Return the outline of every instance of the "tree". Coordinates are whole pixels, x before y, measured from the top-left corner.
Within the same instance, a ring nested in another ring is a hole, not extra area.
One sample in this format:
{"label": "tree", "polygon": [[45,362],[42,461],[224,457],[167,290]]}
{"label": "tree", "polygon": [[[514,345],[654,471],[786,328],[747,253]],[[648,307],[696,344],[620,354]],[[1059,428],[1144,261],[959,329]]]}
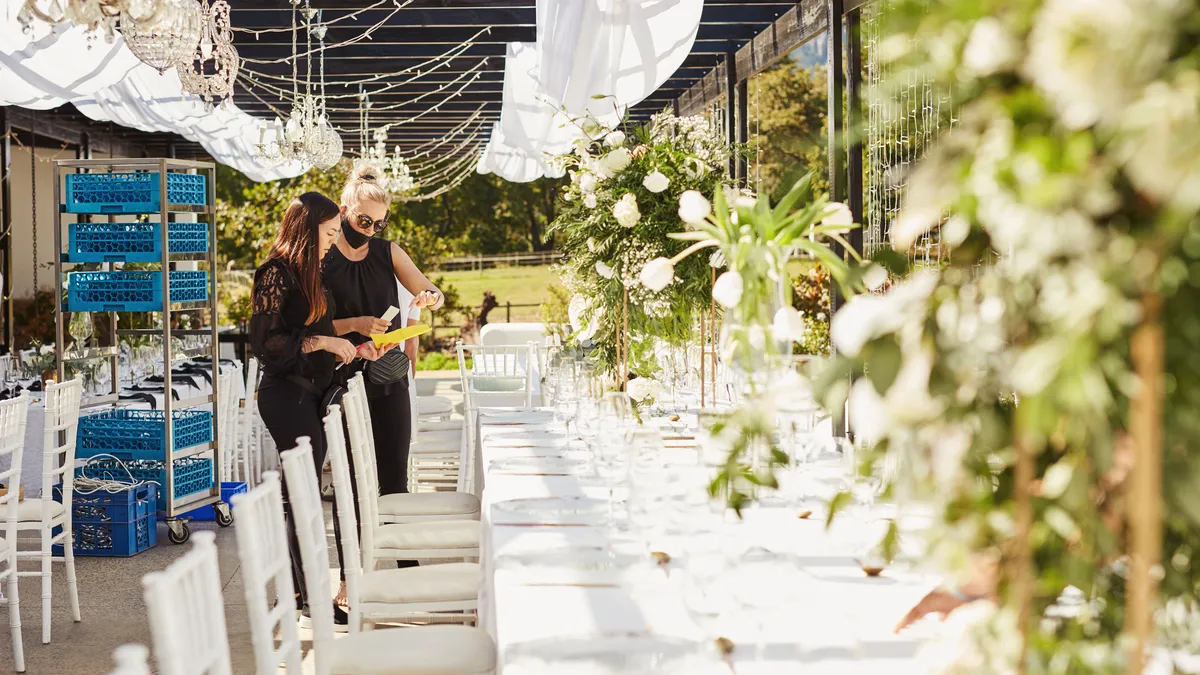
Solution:
{"label": "tree", "polygon": [[827,190],[826,112],[827,108],[826,78],[824,68],[805,68],[800,63],[786,60],[756,76],[750,87],[749,114],[749,129],[755,136],[762,182],[761,190],[776,199],[798,179],[810,171],[814,173],[813,188],[818,192]]}

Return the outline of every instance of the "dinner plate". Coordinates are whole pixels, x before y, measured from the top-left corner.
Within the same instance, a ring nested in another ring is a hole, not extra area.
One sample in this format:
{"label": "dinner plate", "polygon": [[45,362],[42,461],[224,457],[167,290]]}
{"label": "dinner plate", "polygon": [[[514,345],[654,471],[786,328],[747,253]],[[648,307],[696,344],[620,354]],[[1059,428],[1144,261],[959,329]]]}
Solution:
{"label": "dinner plate", "polygon": [[566,476],[579,474],[587,469],[589,463],[584,460],[572,458],[558,457],[511,457],[494,460],[489,464],[489,472],[494,473],[514,475],[533,475]]}
{"label": "dinner plate", "polygon": [[610,507],[606,500],[580,496],[573,497],[547,497],[515,499],[492,504],[492,524],[497,525],[579,525],[598,524],[606,518]]}
{"label": "dinner plate", "polygon": [[713,666],[713,658],[707,654],[703,643],[647,633],[620,633],[544,639],[511,645],[505,651],[505,675],[632,675],[695,674],[708,671]]}
{"label": "dinner plate", "polygon": [[513,412],[505,411],[503,412],[487,412],[481,413],[481,422],[484,426],[491,425],[512,425],[545,424],[554,421],[554,413],[547,411],[531,411]]}

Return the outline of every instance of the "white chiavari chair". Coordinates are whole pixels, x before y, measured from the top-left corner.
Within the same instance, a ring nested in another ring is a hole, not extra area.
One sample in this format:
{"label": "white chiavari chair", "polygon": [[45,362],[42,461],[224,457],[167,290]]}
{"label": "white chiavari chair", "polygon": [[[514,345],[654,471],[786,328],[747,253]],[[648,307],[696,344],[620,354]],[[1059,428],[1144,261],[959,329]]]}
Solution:
{"label": "white chiavari chair", "polygon": [[393,569],[363,570],[351,480],[340,406],[332,404],[324,421],[328,455],[331,461],[340,528],[349,613],[349,630],[356,633],[363,623],[423,617],[432,612],[456,612],[463,620],[474,621],[482,572],[478,564],[465,562]]}
{"label": "white chiavari chair", "polygon": [[215,539],[216,535],[211,531],[195,532],[191,538],[194,543],[193,548],[162,571],[150,573],[143,577],[143,588],[154,647],[155,660],[161,675],[231,675],[232,671]]}
{"label": "white chiavari chair", "polygon": [[[425,675],[431,673],[442,675],[493,675],[496,667],[496,652],[494,643],[483,630],[467,626],[441,625],[351,633],[334,640],[332,602],[313,601],[309,603],[312,616],[315,675]],[[309,595],[313,598],[328,596],[329,561],[326,528],[321,509],[316,469],[313,462],[311,443],[307,437],[300,437],[297,448],[283,452],[280,456],[286,478],[301,551],[302,565]]]}
{"label": "white chiavari chair", "polygon": [[152,675],[148,663],[149,650],[144,645],[136,644],[128,644],[116,648],[113,653],[113,657],[116,667],[109,675]]}
{"label": "white chiavari chair", "polygon": [[[363,420],[368,418],[360,373],[354,378],[342,401],[348,419],[353,422],[348,425],[353,466],[357,489],[364,570],[374,570],[378,560],[437,560],[478,558],[480,537],[479,502],[473,495],[462,493],[429,493],[389,495],[385,498],[380,497],[375,458],[368,439],[372,433]],[[394,522],[385,521],[381,513],[381,502],[385,499],[389,506],[388,516]]]}
{"label": "white chiavari chair", "polygon": [[[251,637],[258,673],[276,673],[281,663],[286,663],[286,673],[298,675],[302,670],[301,646],[296,619],[295,591],[288,548],[286,523],[283,507],[280,477],[277,472],[269,471],[263,474],[261,483],[249,492],[232,496],[232,502],[238,513],[237,534],[239,556],[250,623]],[[280,644],[276,648],[276,636]]]}
{"label": "white chiavari chair", "polygon": [[4,518],[4,537],[0,539],[0,581],[7,580],[5,589],[14,659],[17,672],[25,672],[24,655],[19,600],[16,541],[20,506],[21,473],[24,445],[24,438],[29,400],[27,394],[22,393],[19,397],[0,402],[0,457],[8,457],[9,469],[0,472],[0,482],[8,487],[6,495],[0,496],[0,513]]}
{"label": "white chiavari chair", "polygon": [[[79,598],[74,560],[72,504],[77,427],[79,422],[82,381],[77,378],[63,383],[48,381],[44,392],[45,416],[41,497],[36,499],[26,499],[20,504],[18,530],[22,532],[38,531],[40,546],[35,550],[17,551],[18,559],[40,559],[40,570],[17,573],[21,577],[41,577],[42,643],[49,644],[51,640],[52,562],[62,560],[66,567],[68,589],[73,621],[81,621]],[[61,481],[61,503],[52,499],[56,481]],[[54,544],[63,545],[62,558],[51,555]],[[55,528],[61,528],[58,534],[54,534]]]}
{"label": "white chiavari chair", "polygon": [[[378,497],[380,523],[402,523],[435,520],[479,519],[480,513],[480,503],[478,498],[465,489],[451,492],[415,492],[384,495]],[[357,476],[359,454],[363,456],[374,477],[375,490],[378,495],[378,480],[375,442],[363,375],[359,373],[350,380],[347,394],[351,396],[350,401],[342,400]],[[446,452],[457,463],[462,446],[460,438]],[[415,441],[410,444],[410,458],[415,445],[420,450],[421,441]]]}
{"label": "white chiavari chair", "polygon": [[[535,342],[521,346],[509,345],[466,345],[460,342],[456,345],[462,390],[464,398],[465,439],[462,457],[466,483],[472,493],[477,493],[478,471],[475,460],[479,448],[476,436],[479,408],[491,405],[532,407],[534,384],[534,372],[537,366],[537,351]],[[468,352],[472,363],[467,365]]]}

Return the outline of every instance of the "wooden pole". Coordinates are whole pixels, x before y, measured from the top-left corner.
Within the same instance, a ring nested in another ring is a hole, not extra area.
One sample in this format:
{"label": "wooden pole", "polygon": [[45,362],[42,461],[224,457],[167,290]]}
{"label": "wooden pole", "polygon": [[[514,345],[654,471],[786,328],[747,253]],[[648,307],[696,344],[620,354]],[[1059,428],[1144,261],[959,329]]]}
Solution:
{"label": "wooden pole", "polygon": [[706,359],[706,317],[701,313],[700,322],[700,341],[701,351],[699,357],[700,395],[700,408],[703,409],[706,403],[705,363]]}
{"label": "wooden pole", "polygon": [[[717,400],[717,351],[719,342],[716,315],[716,302],[711,296],[710,291],[710,312],[712,344],[710,368],[711,374],[712,393],[714,406]],[[711,282],[715,287],[716,277],[716,268],[711,268]]]}
{"label": "wooden pole", "polygon": [[628,352],[629,348],[628,335],[628,287],[623,287],[622,324],[621,340],[622,346],[622,362],[621,367],[622,371],[621,390],[624,391],[629,378],[629,356]]}
{"label": "wooden pole", "polygon": [[1130,414],[1130,430],[1133,440],[1134,452],[1129,499],[1129,526],[1131,562],[1125,617],[1125,631],[1131,639],[1126,671],[1128,675],[1138,675],[1143,671],[1145,656],[1151,639],[1157,584],[1154,569],[1159,563],[1162,547],[1162,455],[1163,451],[1162,400],[1164,360],[1164,337],[1161,322],[1162,299],[1157,293],[1148,293],[1142,297],[1142,322],[1131,339],[1131,357],[1140,386],[1131,403]]}
{"label": "wooden pole", "polygon": [[1014,472],[1014,515],[1016,531],[1017,552],[1010,569],[1011,588],[1018,610],[1018,624],[1021,635],[1021,646],[1016,671],[1017,675],[1024,675],[1027,671],[1026,655],[1032,614],[1035,577],[1030,539],[1034,516],[1031,491],[1035,476],[1035,462],[1029,440],[1021,429],[1019,410],[1013,431],[1013,441],[1016,454]]}

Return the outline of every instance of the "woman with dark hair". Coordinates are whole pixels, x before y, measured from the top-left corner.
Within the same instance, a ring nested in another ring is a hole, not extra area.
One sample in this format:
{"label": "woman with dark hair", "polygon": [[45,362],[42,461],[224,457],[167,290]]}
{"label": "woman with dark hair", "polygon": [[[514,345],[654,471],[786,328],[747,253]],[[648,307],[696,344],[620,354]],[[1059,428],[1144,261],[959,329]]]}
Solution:
{"label": "woman with dark hair", "polygon": [[[295,448],[299,437],[310,437],[316,466],[322,467],[325,452],[323,397],[332,383],[336,362],[347,363],[358,357],[374,361],[380,354],[370,343],[359,348],[347,340],[336,336],[333,325],[334,299],[322,282],[322,261],[341,234],[341,219],[338,205],[316,192],[307,192],[291,202],[284,216],[282,225],[266,261],[256,271],[252,297],[251,346],[264,371],[258,391],[258,410],[279,451]],[[306,617],[308,610],[298,545],[289,509],[288,536],[292,553],[294,585]],[[335,605],[335,613],[344,625],[345,617]],[[340,559],[340,539],[335,531]]]}

